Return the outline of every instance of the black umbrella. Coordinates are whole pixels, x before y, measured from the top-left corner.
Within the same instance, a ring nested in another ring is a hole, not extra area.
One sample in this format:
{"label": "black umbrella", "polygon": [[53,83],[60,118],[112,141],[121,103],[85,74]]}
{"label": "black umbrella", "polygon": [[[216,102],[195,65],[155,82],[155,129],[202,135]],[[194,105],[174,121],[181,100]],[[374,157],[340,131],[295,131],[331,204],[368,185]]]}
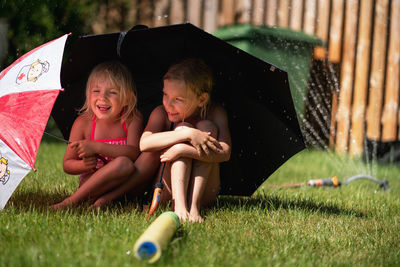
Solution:
{"label": "black umbrella", "polygon": [[227,109],[232,140],[232,154],[229,162],[221,164],[221,194],[230,195],[250,195],[278,168],[293,155],[305,148],[290,92],[287,73],[272,65],[241,50],[188,23],[154,28],[136,27],[126,32],[86,36],[80,37],[62,68],[62,84],[65,89],[58,97],[52,114],[64,137],[68,138],[71,127],[76,115],[76,111],[83,104],[85,95],[85,84],[90,71],[95,65],[106,60],[119,59],[130,69],[137,85],[138,91],[139,108],[147,119],[151,110],[161,103],[162,95],[162,77],[170,65],[186,57],[200,57],[212,68],[214,76],[213,100],[220,103]]}

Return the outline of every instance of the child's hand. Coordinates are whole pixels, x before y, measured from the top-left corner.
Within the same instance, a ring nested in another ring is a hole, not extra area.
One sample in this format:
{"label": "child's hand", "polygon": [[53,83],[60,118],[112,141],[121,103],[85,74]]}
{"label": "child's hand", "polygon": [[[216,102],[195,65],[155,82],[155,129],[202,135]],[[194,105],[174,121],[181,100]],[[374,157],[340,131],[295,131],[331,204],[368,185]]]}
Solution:
{"label": "child's hand", "polygon": [[89,157],[83,157],[82,160],[84,164],[87,168],[89,170],[91,170],[95,168],[97,164],[97,158],[95,156],[91,156]]}
{"label": "child's hand", "polygon": [[96,151],[95,150],[95,144],[97,144],[93,141],[87,140],[79,140],[81,141],[76,141],[71,143],[70,146],[78,155],[79,158],[91,157],[95,155]]}
{"label": "child's hand", "polygon": [[160,159],[161,162],[167,162],[174,161],[179,158],[182,154],[182,149],[180,149],[184,147],[184,144],[176,144],[167,149],[161,154]]}
{"label": "child's hand", "polygon": [[221,145],[219,144],[218,140],[213,137],[212,137],[210,132],[203,132],[199,130],[195,129],[191,129],[194,130],[194,134],[191,137],[190,143],[195,147],[199,154],[201,156],[204,152],[207,156],[208,155],[210,154],[210,150],[217,152],[221,149]]}

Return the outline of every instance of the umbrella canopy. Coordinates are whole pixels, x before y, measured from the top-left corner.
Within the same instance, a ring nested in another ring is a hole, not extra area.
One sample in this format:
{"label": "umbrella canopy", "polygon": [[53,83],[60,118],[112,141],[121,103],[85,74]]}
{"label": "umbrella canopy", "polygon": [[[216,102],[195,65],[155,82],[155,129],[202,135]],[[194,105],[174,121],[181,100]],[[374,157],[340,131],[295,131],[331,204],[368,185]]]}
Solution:
{"label": "umbrella canopy", "polygon": [[200,57],[211,67],[214,77],[214,85],[212,99],[225,107],[228,113],[229,124],[232,140],[231,161],[221,164],[221,194],[234,195],[250,195],[280,166],[292,156],[303,149],[304,145],[289,87],[288,76],[286,72],[260,59],[253,56],[190,24],[175,25],[153,28],[136,27],[126,32],[98,35],[84,36],[79,39],[62,68],[62,83],[66,90],[58,98],[52,113],[65,138],[69,138],[69,132],[76,115],[76,111],[83,104],[85,95],[85,84],[90,71],[95,65],[106,60],[118,59],[128,66],[132,73],[138,89],[139,108],[147,119],[151,110],[161,103],[162,95],[162,77],[168,69],[170,65],[186,57]]}
{"label": "umbrella canopy", "polygon": [[18,185],[30,170],[34,169],[34,165],[39,145],[54,103],[61,89],[60,76],[60,72],[64,48],[65,43],[68,35],[64,35],[33,50],[24,55],[7,68],[0,73],[0,166],[0,209],[3,209],[8,200]]}

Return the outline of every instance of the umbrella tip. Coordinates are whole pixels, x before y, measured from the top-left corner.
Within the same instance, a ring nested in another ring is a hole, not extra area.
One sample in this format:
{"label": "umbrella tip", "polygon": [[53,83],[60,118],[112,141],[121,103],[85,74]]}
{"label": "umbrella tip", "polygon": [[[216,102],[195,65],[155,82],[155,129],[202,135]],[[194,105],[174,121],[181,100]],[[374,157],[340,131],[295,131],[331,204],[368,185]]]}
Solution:
{"label": "umbrella tip", "polygon": [[145,25],[141,24],[139,24],[134,26],[128,31],[132,31],[139,30],[148,29],[149,27]]}

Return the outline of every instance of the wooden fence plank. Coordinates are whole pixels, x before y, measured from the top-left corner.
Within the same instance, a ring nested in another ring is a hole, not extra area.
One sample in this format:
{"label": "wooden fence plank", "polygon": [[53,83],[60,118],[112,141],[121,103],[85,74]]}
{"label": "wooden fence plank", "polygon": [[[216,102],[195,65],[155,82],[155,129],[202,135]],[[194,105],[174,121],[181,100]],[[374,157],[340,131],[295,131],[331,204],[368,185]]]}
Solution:
{"label": "wooden fence plank", "polygon": [[278,25],[281,27],[288,28],[289,26],[289,7],[290,1],[288,0],[281,0],[279,1],[278,10]]}
{"label": "wooden fence plank", "polygon": [[[329,36],[328,55],[330,61],[329,66],[331,66],[330,70],[334,71],[337,69],[332,66],[336,65],[340,62],[341,56],[342,29],[343,21],[343,14],[344,0],[333,0],[332,3],[331,20],[331,24],[329,32]],[[331,122],[329,144],[330,147],[333,148],[335,143],[336,137],[336,119],[338,103],[338,91],[334,89],[332,99]],[[339,72],[332,72],[332,75],[334,75]]]}
{"label": "wooden fence plank", "polygon": [[[329,41],[328,40],[329,21],[329,17],[330,9],[329,2],[325,0],[318,0],[317,18],[316,29],[316,36],[318,37],[325,42]],[[326,47],[322,46],[317,46],[314,50],[314,58],[322,60],[326,58]]]}
{"label": "wooden fence plank", "polygon": [[350,155],[357,156],[361,155],[363,150],[364,131],[365,119],[365,113],[367,97],[368,78],[368,74],[370,62],[369,58],[370,52],[372,18],[373,4],[373,0],[364,0],[360,2],[360,12],[359,21],[358,38],[356,62],[355,79],[353,94],[353,102],[351,118],[351,132],[349,149]]}
{"label": "wooden fence plank", "polygon": [[183,23],[185,19],[185,15],[184,4],[183,0],[171,0],[170,20],[170,23],[173,24]]}
{"label": "wooden fence plank", "polygon": [[353,85],[353,74],[355,51],[356,36],[354,33],[357,23],[358,0],[348,0],[346,3],[346,9],[343,52],[343,55],[340,84],[341,86],[339,98],[339,102],[337,116],[336,151],[339,153],[344,153],[348,151],[348,140],[350,124],[350,110]]}
{"label": "wooden fence plank", "polygon": [[187,5],[187,15],[188,13],[187,19],[189,22],[198,27],[201,27],[201,11],[202,13],[201,1],[195,0],[188,0]]}
{"label": "wooden fence plank", "polygon": [[151,27],[153,24],[153,16],[154,18],[153,10],[151,2],[147,1],[138,1],[137,6],[138,4],[138,10],[140,10],[141,11],[136,13],[137,17],[137,24],[140,24],[145,25]]}
{"label": "wooden fence plank", "polygon": [[222,26],[231,25],[235,23],[235,4],[234,6],[235,0],[222,0],[221,3],[221,9],[219,15],[219,26]]}
{"label": "wooden fence plank", "polygon": [[218,23],[217,18],[218,20],[218,0],[205,0],[204,9],[204,18],[203,16],[204,25],[203,29],[208,32],[210,33],[214,32],[217,28]]}
{"label": "wooden fence plank", "polygon": [[291,7],[290,24],[290,28],[296,31],[301,31],[302,29],[303,9],[303,0],[295,0],[297,1],[292,1]]}
{"label": "wooden fence plank", "polygon": [[250,23],[251,21],[251,13],[252,1],[250,0],[238,0],[236,1],[237,5],[236,8],[236,12],[238,16],[238,22],[244,24]]}
{"label": "wooden fence plank", "polygon": [[376,141],[380,140],[381,134],[381,125],[382,103],[384,87],[385,60],[386,42],[388,11],[388,0],[377,0],[375,7],[375,14],[374,29],[371,64],[371,73],[369,83],[369,95],[366,119],[367,124],[366,133],[367,138]]}
{"label": "wooden fence plank", "polygon": [[315,31],[315,27],[316,9],[316,0],[306,0],[305,4],[304,19],[304,24],[303,31],[308,34],[313,35],[314,35]]}
{"label": "wooden fence plank", "polygon": [[276,20],[277,14],[277,9],[278,5],[277,0],[267,0],[266,5],[266,20],[265,24],[268,26],[276,26],[277,24],[277,18]]}
{"label": "wooden fence plank", "polygon": [[331,62],[335,63],[339,63],[341,59],[341,52],[342,32],[343,14],[344,0],[333,0],[332,3],[332,7],[331,26],[330,30],[329,51],[329,58]]}
{"label": "wooden fence plank", "polygon": [[385,100],[382,119],[383,128],[382,129],[382,141],[393,141],[397,139],[397,124],[399,100],[399,81],[400,47],[400,0],[393,0],[391,8],[390,33],[386,78],[386,83]]}
{"label": "wooden fence plank", "polygon": [[[338,106],[338,91],[333,89],[332,94],[331,111],[330,130],[329,143],[329,147],[332,149],[334,149],[336,136],[336,117]],[[331,66],[330,71],[334,71],[333,68],[331,63],[328,62],[328,64],[331,64],[330,66]],[[335,71],[331,74],[335,75]]]}
{"label": "wooden fence plank", "polygon": [[162,26],[169,24],[169,0],[156,0],[154,4],[154,14],[153,23],[155,27]]}
{"label": "wooden fence plank", "polygon": [[252,23],[255,25],[260,25],[264,24],[265,3],[265,1],[263,0],[254,0],[253,5],[253,14]]}

